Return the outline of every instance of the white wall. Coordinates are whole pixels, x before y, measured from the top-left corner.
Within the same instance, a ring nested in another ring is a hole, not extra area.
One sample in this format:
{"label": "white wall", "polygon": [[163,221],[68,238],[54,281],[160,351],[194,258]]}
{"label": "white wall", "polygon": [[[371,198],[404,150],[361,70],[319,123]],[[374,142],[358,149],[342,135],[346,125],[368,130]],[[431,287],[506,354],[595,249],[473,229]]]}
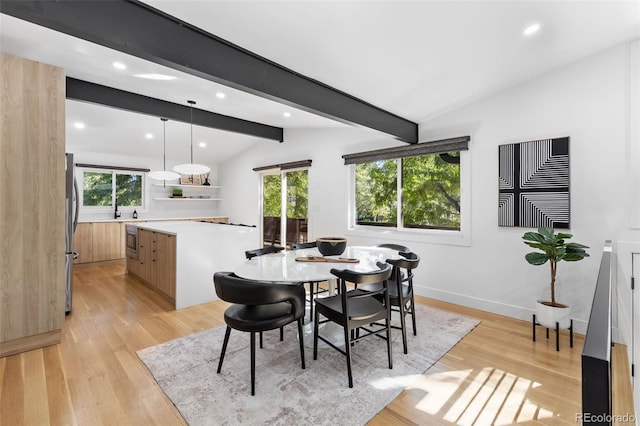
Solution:
{"label": "white wall", "polygon": [[398,141],[361,129],[286,130],[283,144],[268,142],[243,153],[220,167],[219,174],[223,197],[220,213],[230,216],[232,221],[257,224],[259,175],[252,171],[252,167],[312,158],[313,164],[310,170],[310,236],[344,234],[354,244],[373,244],[383,242],[405,242],[423,258],[420,268],[416,271],[417,293],[530,321],[535,299],[548,298],[549,268],[531,266],[523,259],[528,247],[522,243],[523,228],[501,228],[497,226],[498,182],[498,145],[553,137],[570,136],[571,180],[571,231],[575,236],[574,240],[590,246],[593,257],[578,263],[560,264],[558,299],[573,306],[577,332],[584,332],[589,312],[604,240],[640,241],[640,231],[630,229],[627,197],[633,196],[629,182],[630,168],[627,155],[629,149],[628,46],[620,46],[420,124],[420,141],[467,135],[471,136],[468,170],[471,174],[470,236],[468,245],[438,244],[392,232],[364,234],[350,232],[347,227],[349,168],[343,165],[342,154],[398,145]]}
{"label": "white wall", "polygon": [[[168,196],[171,191],[170,187],[162,187],[154,185],[163,182],[147,178],[145,180],[145,188],[146,206],[142,209],[136,209],[140,219],[164,218],[201,217],[217,216],[221,201],[159,201],[154,199]],[[117,166],[122,167],[145,168],[152,170],[161,170],[163,166],[161,158],[124,156],[118,155],[107,155],[99,153],[78,151],[73,151],[75,163]],[[113,218],[113,212],[110,208],[99,212],[87,210],[81,210],[79,217],[81,221],[101,220]],[[207,189],[188,188],[184,190],[185,195],[189,192],[194,195],[209,195],[213,198],[219,198],[219,190]],[[133,208],[125,207],[118,207],[124,220],[132,217]],[[218,180],[217,175],[217,167],[212,167],[210,178],[210,183],[215,186]],[[75,177],[79,178],[78,170]],[[81,186],[81,180],[77,181]]]}

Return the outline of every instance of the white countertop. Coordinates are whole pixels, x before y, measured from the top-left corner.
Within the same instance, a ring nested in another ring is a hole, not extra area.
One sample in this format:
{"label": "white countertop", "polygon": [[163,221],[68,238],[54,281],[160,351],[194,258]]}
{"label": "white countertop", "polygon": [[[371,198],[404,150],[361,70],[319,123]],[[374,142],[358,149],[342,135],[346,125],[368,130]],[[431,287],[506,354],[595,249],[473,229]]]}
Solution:
{"label": "white countertop", "polygon": [[256,228],[254,227],[215,223],[186,221],[158,221],[150,223],[142,223],[135,225],[141,229],[145,229],[175,235],[182,235],[188,233],[196,233],[200,234],[215,233],[218,240],[227,236],[256,232]]}
{"label": "white countertop", "polygon": [[168,221],[184,221],[202,219],[208,219],[212,218],[219,219],[226,219],[228,216],[198,216],[194,217],[188,217],[166,218],[139,218],[135,219],[131,218],[126,218],[121,217],[117,219],[112,218],[108,219],[100,218],[83,218],[79,219],[78,223],[85,223],[108,222],[135,222]]}

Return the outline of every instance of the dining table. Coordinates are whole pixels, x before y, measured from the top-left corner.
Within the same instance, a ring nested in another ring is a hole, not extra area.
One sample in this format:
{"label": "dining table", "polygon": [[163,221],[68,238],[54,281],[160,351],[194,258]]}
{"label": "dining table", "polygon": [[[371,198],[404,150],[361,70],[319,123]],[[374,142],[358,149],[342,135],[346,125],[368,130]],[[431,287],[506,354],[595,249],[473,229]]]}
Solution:
{"label": "dining table", "polygon": [[[322,256],[316,247],[286,251],[255,257],[240,264],[233,271],[237,276],[247,279],[277,284],[288,283],[295,283],[302,284],[313,281],[327,281],[329,288],[327,296],[333,296],[336,292],[337,277],[331,273],[331,269],[346,269],[358,272],[368,272],[378,270],[377,262],[384,262],[388,259],[397,259],[401,257],[397,251],[387,248],[375,246],[347,246],[342,254],[334,256]],[[319,332],[334,344],[340,346],[344,346],[344,336],[342,327],[329,321],[319,326]],[[304,346],[313,347],[313,321],[304,324]]]}

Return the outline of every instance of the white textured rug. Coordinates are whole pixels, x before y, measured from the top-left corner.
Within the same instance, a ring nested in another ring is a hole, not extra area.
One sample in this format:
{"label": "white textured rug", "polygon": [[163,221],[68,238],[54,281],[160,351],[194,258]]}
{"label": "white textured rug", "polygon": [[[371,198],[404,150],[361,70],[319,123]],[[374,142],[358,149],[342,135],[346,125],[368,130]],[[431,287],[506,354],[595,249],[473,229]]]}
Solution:
{"label": "white textured rug", "polygon": [[[301,369],[299,348],[295,323],[285,327],[284,341],[280,343],[278,330],[264,333],[264,349],[256,348],[256,396],[250,396],[250,365],[249,334],[232,330],[221,374],[216,373],[225,327],[216,327],[136,352],[189,425],[363,425],[393,400],[419,375],[430,367],[477,325],[479,321],[436,309],[417,305],[418,336],[414,337],[409,326],[407,355],[403,354],[401,330],[392,330],[393,344],[393,369],[388,369],[385,341],[373,336],[357,343],[352,352],[354,388],[348,387],[345,356],[331,348],[318,349],[318,360],[313,361],[313,349],[305,348],[306,370]],[[399,322],[398,314],[394,313],[393,318]]]}

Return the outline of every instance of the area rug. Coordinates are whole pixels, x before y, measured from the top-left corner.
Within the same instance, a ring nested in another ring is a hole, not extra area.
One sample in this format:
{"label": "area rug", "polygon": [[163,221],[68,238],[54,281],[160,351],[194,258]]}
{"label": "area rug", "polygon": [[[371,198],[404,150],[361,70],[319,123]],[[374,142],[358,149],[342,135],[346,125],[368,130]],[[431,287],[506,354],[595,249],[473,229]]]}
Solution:
{"label": "area rug", "polygon": [[[299,348],[295,323],[285,327],[284,341],[279,341],[279,332],[275,330],[264,334],[264,348],[256,348],[256,396],[250,396],[250,361],[249,334],[232,330],[221,374],[216,373],[225,330],[224,326],[206,330],[136,352],[164,392],[174,404],[189,425],[363,425],[393,400],[422,373],[427,370],[477,325],[479,321],[448,312],[419,305],[417,309],[418,336],[413,336],[409,325],[407,356],[403,352],[401,330],[392,330],[393,348],[393,370],[388,367],[385,341],[373,336],[359,342],[353,347],[352,356],[354,387],[349,389],[345,356],[330,347],[319,349],[317,360],[313,361],[313,349],[306,348],[306,370],[301,369]],[[394,320],[398,320],[398,314],[394,313]]]}

